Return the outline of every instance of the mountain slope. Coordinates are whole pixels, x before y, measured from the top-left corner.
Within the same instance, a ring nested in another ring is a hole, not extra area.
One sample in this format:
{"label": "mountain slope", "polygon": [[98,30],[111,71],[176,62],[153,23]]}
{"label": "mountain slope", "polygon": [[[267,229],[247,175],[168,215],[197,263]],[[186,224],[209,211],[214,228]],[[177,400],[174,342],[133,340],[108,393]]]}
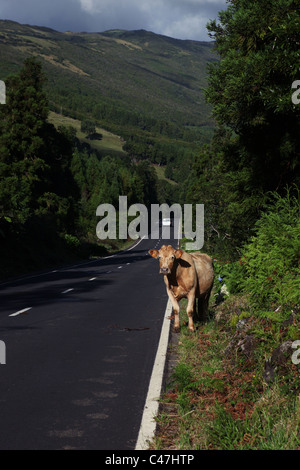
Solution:
{"label": "mountain slope", "polygon": [[217,59],[213,52],[211,43],[177,40],[145,31],[129,31],[115,30],[102,33],[62,33],[43,27],[23,25],[10,21],[0,20],[0,48],[1,58],[0,79],[5,80],[7,74],[18,71],[25,58],[31,55],[37,56],[42,61],[48,80],[46,87],[52,109],[61,110],[79,118],[83,115],[89,115],[108,123],[130,124],[143,128],[142,120],[169,121],[179,125],[202,126],[211,124],[209,107],[205,104],[202,90],[206,85],[206,63]]}

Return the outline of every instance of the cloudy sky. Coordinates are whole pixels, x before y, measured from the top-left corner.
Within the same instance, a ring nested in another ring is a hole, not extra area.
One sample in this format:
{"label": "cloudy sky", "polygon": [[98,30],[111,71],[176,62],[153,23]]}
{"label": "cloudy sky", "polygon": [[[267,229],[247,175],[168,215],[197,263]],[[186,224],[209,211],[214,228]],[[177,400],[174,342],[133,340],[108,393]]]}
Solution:
{"label": "cloudy sky", "polygon": [[144,29],[157,33],[181,39],[209,40],[206,29],[207,22],[211,19],[217,18],[218,11],[226,8],[226,0],[0,0],[0,18],[13,20],[21,23],[34,25],[45,26],[61,31],[88,32],[100,32],[110,29]]}

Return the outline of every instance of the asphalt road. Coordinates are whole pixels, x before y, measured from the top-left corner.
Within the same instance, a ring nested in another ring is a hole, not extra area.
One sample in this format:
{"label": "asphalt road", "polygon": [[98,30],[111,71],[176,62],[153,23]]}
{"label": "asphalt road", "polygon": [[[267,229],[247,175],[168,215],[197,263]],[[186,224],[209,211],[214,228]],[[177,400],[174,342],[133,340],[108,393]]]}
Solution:
{"label": "asphalt road", "polygon": [[6,364],[0,364],[0,450],[42,449],[130,450],[135,447],[167,302],[167,296],[162,278],[159,274],[158,262],[149,256],[148,249],[163,245],[163,241],[144,239],[136,247],[113,256],[0,284],[0,339],[6,344]]}

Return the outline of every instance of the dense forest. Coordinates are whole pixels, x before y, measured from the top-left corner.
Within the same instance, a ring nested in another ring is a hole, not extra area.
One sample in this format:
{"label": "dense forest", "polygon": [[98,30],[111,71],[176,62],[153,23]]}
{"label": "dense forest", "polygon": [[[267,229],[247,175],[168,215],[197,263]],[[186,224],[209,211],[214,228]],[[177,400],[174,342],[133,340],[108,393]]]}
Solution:
{"label": "dense forest", "polygon": [[95,234],[96,220],[96,209],[99,204],[104,202],[118,205],[119,195],[127,195],[129,204],[140,202],[148,206],[158,200],[158,188],[156,172],[146,160],[136,164],[128,157],[117,158],[108,155],[101,158],[88,145],[82,145],[73,129],[61,126],[57,129],[47,121],[49,110],[47,97],[44,91],[45,78],[40,62],[33,58],[27,58],[19,74],[9,77],[6,83],[7,88],[6,105],[0,107],[0,159],[0,206],[2,275],[6,273],[12,274],[11,268],[16,271],[36,268],[68,259],[72,256],[86,256],[104,254],[107,249],[113,249],[115,245],[98,245]]}

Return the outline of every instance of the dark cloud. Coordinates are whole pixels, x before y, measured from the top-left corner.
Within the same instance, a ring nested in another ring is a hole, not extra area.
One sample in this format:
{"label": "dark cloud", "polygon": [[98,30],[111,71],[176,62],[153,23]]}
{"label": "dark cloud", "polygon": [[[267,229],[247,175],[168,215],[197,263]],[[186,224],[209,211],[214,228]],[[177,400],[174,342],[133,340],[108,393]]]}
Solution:
{"label": "dark cloud", "polygon": [[45,26],[61,31],[96,31],[100,32],[109,29],[144,29],[182,39],[208,40],[206,25],[210,19],[217,18],[218,12],[226,7],[226,0],[100,0],[0,0],[0,18],[9,19],[23,23]]}

